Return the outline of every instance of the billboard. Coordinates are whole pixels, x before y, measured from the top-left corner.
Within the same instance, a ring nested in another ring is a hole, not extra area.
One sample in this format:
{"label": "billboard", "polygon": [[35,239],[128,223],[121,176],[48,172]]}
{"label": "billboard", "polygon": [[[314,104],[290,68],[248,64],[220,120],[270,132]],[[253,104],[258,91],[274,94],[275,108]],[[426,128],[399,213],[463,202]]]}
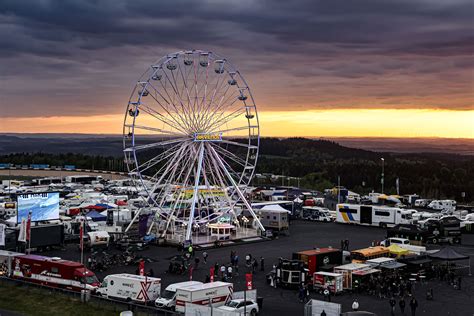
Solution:
{"label": "billboard", "polygon": [[17,223],[19,223],[24,219],[28,219],[28,215],[31,211],[31,221],[44,221],[58,219],[59,217],[59,192],[46,192],[44,193],[36,193],[24,194],[18,195],[17,200]]}

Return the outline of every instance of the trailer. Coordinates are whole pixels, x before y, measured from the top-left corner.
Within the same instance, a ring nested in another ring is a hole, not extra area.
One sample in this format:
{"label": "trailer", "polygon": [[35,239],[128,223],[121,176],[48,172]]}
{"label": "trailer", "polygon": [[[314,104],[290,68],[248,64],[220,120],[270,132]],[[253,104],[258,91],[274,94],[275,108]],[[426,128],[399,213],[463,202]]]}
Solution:
{"label": "trailer", "polygon": [[11,278],[47,286],[61,288],[74,291],[91,290],[95,290],[100,284],[94,273],[86,268],[83,264],[76,262],[64,260],[56,257],[51,258],[37,255],[25,255],[21,254],[14,257]]}
{"label": "trailer", "polygon": [[327,288],[331,293],[336,294],[343,291],[343,274],[339,273],[325,272],[315,272],[313,275],[313,285],[314,289],[319,289],[317,290],[322,291]]}
{"label": "trailer", "polygon": [[312,276],[315,272],[322,271],[332,271],[333,268],[338,265],[341,265],[343,260],[343,254],[342,250],[333,248],[317,248],[311,250],[296,252],[292,255],[293,260],[301,260],[305,265],[309,272],[309,275]]}
{"label": "trailer", "polygon": [[186,304],[189,303],[193,304],[217,307],[221,306],[231,299],[233,291],[233,284],[224,282],[217,281],[215,282],[193,285],[182,288],[178,288],[176,292],[176,311],[184,313],[186,309]]}
{"label": "trailer", "polygon": [[161,288],[161,279],[157,278],[123,273],[124,274],[114,274],[106,276],[100,286],[95,292],[100,296],[121,300],[143,303],[153,302],[160,296]]}
{"label": "trailer", "polygon": [[392,227],[398,224],[407,224],[411,223],[412,217],[412,212],[408,210],[392,207],[372,205],[338,204],[336,208],[336,222],[349,224],[353,224],[373,226],[377,226],[383,228]]}
{"label": "trailer", "polygon": [[16,252],[8,251],[4,250],[0,250],[0,276],[10,277],[12,275],[13,271],[13,265],[14,259],[15,257],[24,255],[24,254]]}

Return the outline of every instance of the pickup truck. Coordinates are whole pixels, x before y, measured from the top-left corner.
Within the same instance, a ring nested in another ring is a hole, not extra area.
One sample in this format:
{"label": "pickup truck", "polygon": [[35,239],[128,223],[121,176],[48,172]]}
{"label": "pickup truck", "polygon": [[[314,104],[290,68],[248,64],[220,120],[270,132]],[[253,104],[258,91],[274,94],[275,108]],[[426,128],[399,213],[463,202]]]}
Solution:
{"label": "pickup truck", "polygon": [[409,240],[404,238],[402,238],[392,237],[382,241],[380,244],[383,246],[388,247],[392,244],[395,244],[402,248],[406,249],[412,252],[417,254],[421,254],[426,252],[426,247],[421,246],[411,245]]}

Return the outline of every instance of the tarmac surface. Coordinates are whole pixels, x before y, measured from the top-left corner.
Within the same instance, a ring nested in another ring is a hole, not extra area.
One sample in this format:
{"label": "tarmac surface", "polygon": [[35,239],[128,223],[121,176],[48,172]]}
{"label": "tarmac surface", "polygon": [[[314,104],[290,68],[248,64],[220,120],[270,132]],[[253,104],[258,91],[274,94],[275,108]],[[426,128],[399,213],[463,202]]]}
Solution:
{"label": "tarmac surface", "polygon": [[[386,230],[374,227],[354,226],[332,223],[305,222],[300,220],[291,222],[290,231],[290,236],[284,236],[274,240],[255,243],[244,244],[207,250],[209,256],[207,266],[202,261],[202,251],[196,252],[196,256],[200,258],[201,262],[198,269],[193,272],[193,279],[203,281],[214,263],[229,264],[231,250],[236,251],[239,257],[240,275],[236,276],[230,281],[234,283],[234,291],[242,291],[245,286],[245,272],[244,259],[247,253],[259,259],[262,255],[265,259],[265,272],[258,271],[254,276],[254,286],[257,290],[258,296],[263,297],[263,309],[259,315],[303,315],[304,304],[299,302],[297,290],[273,288],[267,284],[265,276],[272,268],[272,264],[277,262],[279,257],[290,258],[293,252],[328,246],[339,248],[341,239],[350,239],[349,249],[367,248],[373,240],[384,240]],[[445,282],[435,281],[429,281],[424,284],[416,284],[414,292],[419,304],[416,315],[443,315],[470,316],[474,315],[474,277],[468,276],[467,268],[463,273],[462,290],[457,290]],[[146,271],[153,269],[155,277],[161,277],[163,290],[168,284],[189,280],[189,274],[177,275],[167,273],[170,258],[178,253],[177,248],[152,246],[136,253],[155,261],[145,265]],[[390,315],[388,299],[380,299],[364,294],[343,293],[332,297],[331,301],[342,304],[342,312],[350,311],[353,300],[357,298],[360,305],[359,310],[371,311],[379,315]],[[49,256],[58,256],[64,259],[79,261],[80,255],[76,245],[70,245],[67,250],[54,250],[41,254]],[[459,251],[474,258],[474,235],[463,235],[463,245],[454,247]],[[135,273],[137,266],[118,266],[96,274],[101,279],[108,274],[129,272]],[[434,289],[434,301],[426,301],[425,294],[430,287]],[[312,292],[310,298],[322,300],[323,296]],[[402,315],[399,309],[397,299],[397,306],[396,315]],[[405,312],[409,315],[409,307]],[[115,249],[107,252],[114,253]]]}

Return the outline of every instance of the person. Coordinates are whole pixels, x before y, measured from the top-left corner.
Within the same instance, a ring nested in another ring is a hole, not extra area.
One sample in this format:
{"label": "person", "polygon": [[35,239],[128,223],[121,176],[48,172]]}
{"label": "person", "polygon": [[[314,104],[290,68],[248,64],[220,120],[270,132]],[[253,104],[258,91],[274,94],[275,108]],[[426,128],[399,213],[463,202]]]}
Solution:
{"label": "person", "polygon": [[304,300],[305,293],[305,289],[302,283],[299,288],[299,298],[300,302],[303,302]]}
{"label": "person", "polygon": [[231,265],[229,265],[227,269],[227,273],[229,278],[232,279],[232,276],[233,270]]}
{"label": "person", "polygon": [[208,254],[205,250],[202,255],[203,257],[204,264],[208,264],[207,263]]}
{"label": "person", "polygon": [[148,276],[153,277],[154,277],[154,272],[152,268],[151,267],[148,273]]}
{"label": "person", "polygon": [[198,268],[198,264],[199,266],[200,259],[196,257],[194,260],[195,264],[194,269],[197,270]]}
{"label": "person", "polygon": [[321,314],[319,315],[322,316],[327,316],[326,312],[324,311],[326,310],[322,310]]}
{"label": "person", "polygon": [[418,306],[418,303],[415,297],[412,297],[412,299],[410,301],[411,315],[414,316],[416,315],[416,310]]}
{"label": "person", "polygon": [[327,288],[326,287],[323,293],[326,301],[331,302],[330,293],[329,289]]}
{"label": "person", "polygon": [[205,282],[203,283],[210,283],[210,276],[208,275],[206,275]]}
{"label": "person", "polygon": [[461,290],[461,280],[462,280],[461,276],[458,276],[457,281],[458,290]]}
{"label": "person", "polygon": [[349,240],[347,239],[346,238],[344,243],[345,245],[345,250],[347,250],[348,252],[349,248]]}
{"label": "person", "polygon": [[345,250],[345,244],[344,240],[341,239],[341,250]]}
{"label": "person", "polygon": [[262,256],[260,259],[260,270],[263,271],[264,271],[264,259]]}
{"label": "person", "polygon": [[395,310],[396,302],[393,296],[392,296],[389,301],[390,307],[390,311],[392,316],[396,315],[395,314]]}
{"label": "person", "polygon": [[399,302],[399,306],[402,314],[405,315],[405,305],[406,305],[404,297],[402,296]]}
{"label": "person", "polygon": [[352,305],[353,312],[354,311],[358,311],[359,307],[359,303],[357,299],[355,299]]}
{"label": "person", "polygon": [[219,272],[219,264],[216,262],[214,266],[214,272],[215,276],[217,276]]}
{"label": "person", "polygon": [[257,270],[258,268],[258,263],[256,259],[253,259],[253,264],[252,271],[254,274]]}
{"label": "person", "polygon": [[223,265],[220,267],[221,277],[224,277],[226,273],[226,269],[225,265]]}
{"label": "person", "polygon": [[192,245],[189,245],[188,249],[189,257],[194,256],[194,251]]}

